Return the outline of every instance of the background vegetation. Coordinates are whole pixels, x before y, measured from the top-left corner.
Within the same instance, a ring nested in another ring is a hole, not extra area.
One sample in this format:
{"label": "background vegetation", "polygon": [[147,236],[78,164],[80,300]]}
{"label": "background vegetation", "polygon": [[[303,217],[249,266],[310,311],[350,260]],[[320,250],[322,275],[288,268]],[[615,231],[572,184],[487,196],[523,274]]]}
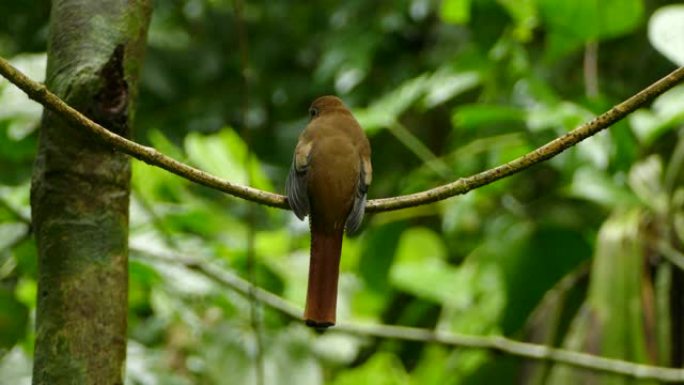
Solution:
{"label": "background vegetation", "polygon": [[[281,193],[297,135],[306,123],[307,104],[318,95],[335,93],[348,101],[371,139],[375,172],[370,198],[393,196],[422,190],[509,161],[585,121],[683,64],[682,7],[655,0],[592,1],[588,0],[446,0],[246,3],[238,20],[229,0],[168,0],[155,2],[136,118],[134,139],[223,178]],[[369,216],[359,237],[344,240],[339,320],[407,325],[482,335],[501,335],[643,363],[681,367],[684,360],[683,191],[682,187],[684,89],[681,85],[660,97],[649,107],[554,159],[521,174],[438,204]],[[154,258],[172,253],[205,260],[244,277],[300,306],[304,301],[308,260],[308,228],[288,212],[258,207],[190,183],[158,169],[133,162],[127,384],[200,384],[253,383],[260,371],[266,384],[389,384],[582,383],[591,374],[559,365],[543,365],[481,351],[358,337],[333,332],[319,335],[277,313],[260,307],[261,322],[254,324],[250,301],[190,269]],[[0,384],[30,384],[36,285],[36,252],[29,222],[29,187],[41,108],[4,80],[0,80]],[[44,79],[49,1],[0,2],[0,54],[35,79]],[[240,56],[240,19],[244,23],[248,62],[246,70]],[[621,377],[599,374],[600,383],[634,383]],[[250,271],[250,244],[254,251],[254,275]],[[248,148],[255,156],[246,164]]]}

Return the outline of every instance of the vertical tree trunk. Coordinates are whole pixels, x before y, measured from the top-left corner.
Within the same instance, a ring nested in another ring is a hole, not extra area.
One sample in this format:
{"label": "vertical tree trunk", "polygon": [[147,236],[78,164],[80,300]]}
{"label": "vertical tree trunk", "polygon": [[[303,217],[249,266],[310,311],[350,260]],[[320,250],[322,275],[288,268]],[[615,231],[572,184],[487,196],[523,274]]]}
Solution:
{"label": "vertical tree trunk", "polygon": [[[79,384],[121,384],[126,351],[128,224],[130,166],[128,158],[107,148],[77,128],[71,127],[47,110],[43,116],[38,153],[33,176],[31,202],[39,256],[39,272],[35,358],[33,383],[42,385]],[[53,0],[52,4],[46,81],[48,88],[89,117],[121,135],[128,136],[150,12],[149,0]]]}

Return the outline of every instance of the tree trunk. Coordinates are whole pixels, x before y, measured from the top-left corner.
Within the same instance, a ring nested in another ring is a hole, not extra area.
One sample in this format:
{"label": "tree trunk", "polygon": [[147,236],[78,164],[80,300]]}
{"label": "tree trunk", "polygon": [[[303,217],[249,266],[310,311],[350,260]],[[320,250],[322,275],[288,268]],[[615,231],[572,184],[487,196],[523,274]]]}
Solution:
{"label": "tree trunk", "polygon": [[[31,193],[32,214],[38,246],[39,270],[35,358],[33,384],[121,384],[126,351],[128,227],[130,165],[127,156],[113,151],[81,130],[71,126],[47,110],[43,116]],[[146,33],[150,15],[149,0],[52,0],[46,83],[49,89],[92,119],[120,135],[129,136],[138,75],[144,51]]]}

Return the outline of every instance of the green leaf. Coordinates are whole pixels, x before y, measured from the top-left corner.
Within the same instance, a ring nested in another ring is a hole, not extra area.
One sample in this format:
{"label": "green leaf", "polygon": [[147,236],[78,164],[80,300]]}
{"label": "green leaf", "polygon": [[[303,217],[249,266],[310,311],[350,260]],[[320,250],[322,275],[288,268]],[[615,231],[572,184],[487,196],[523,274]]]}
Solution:
{"label": "green leaf", "polygon": [[536,28],[539,22],[535,0],[497,0],[508,12],[515,21],[515,27],[513,31],[514,37],[521,41],[526,42],[531,39],[533,30]]}
{"label": "green leaf", "polygon": [[426,228],[412,228],[403,232],[399,241],[395,261],[390,270],[390,281],[394,286],[420,297],[441,303],[452,300],[452,293],[458,293],[459,284],[456,280],[457,270],[447,264],[444,260],[446,253],[445,245],[436,233]]}
{"label": "green leaf", "polygon": [[[41,105],[29,99],[27,95],[4,78],[0,77],[0,117],[0,121],[7,120],[11,122],[8,132],[8,136],[13,140],[17,141],[25,137],[38,127],[38,123],[43,109]],[[20,70],[27,76],[32,79],[39,82],[43,81],[45,74],[47,58],[45,53],[39,54],[26,54],[17,56],[11,59],[10,63]]]}
{"label": "green leaf", "polygon": [[407,385],[409,378],[400,360],[394,355],[390,353],[376,353],[363,365],[353,369],[347,370],[339,374],[331,384],[336,385],[354,385],[363,384],[386,385]]}
{"label": "green leaf", "polygon": [[6,223],[0,223],[0,250],[4,250],[19,239],[23,237],[27,230],[27,225],[22,222],[8,222]]}
{"label": "green leaf", "polygon": [[15,291],[15,294],[18,300],[26,306],[31,309],[35,309],[37,300],[37,282],[33,279],[27,278],[23,278],[18,281]]}
{"label": "green leaf", "polygon": [[640,109],[629,115],[629,122],[636,137],[646,146],[651,146],[659,137],[675,128],[684,121],[684,110],[681,105],[684,105],[684,86],[680,85],[673,88],[656,98],[649,109]]}
{"label": "green leaf", "polygon": [[151,129],[148,133],[148,138],[154,147],[161,152],[168,156],[180,161],[182,161],[185,159],[185,155],[180,147],[173,143],[161,130],[155,129]]}
{"label": "green leaf", "polygon": [[654,12],[649,21],[648,38],[655,49],[668,59],[680,66],[684,66],[684,28],[681,27],[684,25],[684,5],[679,4],[661,7]]}
{"label": "green leaf", "polygon": [[437,259],[428,259],[424,261],[407,261],[398,263],[393,266],[391,270],[390,277],[393,284],[398,288],[415,295],[441,304],[455,300],[453,294],[458,293],[464,284],[458,281],[458,270]]}
{"label": "green leaf", "polygon": [[569,192],[571,196],[588,200],[599,204],[609,208],[631,206],[638,204],[638,200],[622,183],[618,183],[607,174],[594,168],[588,167],[584,167],[579,169],[575,172],[569,188]]}
{"label": "green leaf", "polygon": [[[149,203],[160,201],[180,202],[184,201],[187,195],[186,186],[191,183],[185,179],[172,174],[165,170],[151,166],[142,162],[132,162],[132,182],[135,193],[140,196]],[[186,161],[180,148],[176,146],[164,136],[164,134],[157,130],[151,130],[148,136],[153,146],[158,150],[180,161]]]}
{"label": "green leaf", "polygon": [[8,348],[12,346],[19,340],[23,338],[27,331],[28,313],[28,308],[16,299],[13,292],[5,288],[0,288],[0,348]]}
{"label": "green leaf", "polygon": [[481,78],[478,72],[473,71],[457,72],[445,66],[430,74],[426,73],[420,75],[403,83],[394,90],[384,95],[366,109],[354,111],[356,117],[368,135],[373,135],[381,129],[389,127],[404,113],[411,107],[421,101],[424,108],[432,108],[449,100],[454,97],[475,87],[480,84]]}
{"label": "green leaf", "polygon": [[532,132],[549,129],[558,129],[560,133],[572,129],[594,117],[593,113],[580,105],[566,101],[565,102],[537,105],[528,110],[527,121],[528,127]]}
{"label": "green leaf", "polygon": [[386,94],[366,109],[353,111],[360,124],[370,136],[382,128],[389,126],[394,121],[406,110],[417,101],[424,91],[430,77],[426,74],[421,75],[405,82],[393,91]]}
{"label": "green leaf", "polygon": [[446,249],[444,244],[438,233],[424,227],[413,227],[403,232],[400,239],[395,260],[400,263],[409,262],[423,262],[429,260],[443,260],[446,256]]}
{"label": "green leaf", "polygon": [[568,274],[584,261],[588,260],[592,251],[591,246],[582,234],[574,229],[547,225],[538,225],[528,239],[521,239],[522,243],[520,248],[508,247],[506,253],[500,257],[503,267],[506,294],[509,302],[515,306],[506,306],[503,312],[501,325],[505,334],[517,333],[529,317],[533,310],[543,297],[560,279]]}
{"label": "green leaf", "polygon": [[358,266],[358,271],[365,283],[368,289],[380,292],[385,291],[388,287],[388,274],[397,249],[399,244],[400,237],[406,226],[404,222],[393,222],[386,225],[369,229],[364,235],[365,239]]}
{"label": "green leaf", "polygon": [[224,178],[233,183],[246,184],[248,180],[247,169],[251,174],[251,186],[272,192],[273,187],[261,167],[259,162],[253,154],[247,167],[247,146],[240,136],[230,127],[226,127],[217,133],[208,135],[196,133],[190,133],[185,139],[185,147],[190,161],[211,174]]}
{"label": "green leaf", "polygon": [[643,16],[643,7],[642,0],[537,0],[545,23],[553,31],[583,42],[621,36],[632,31],[639,26]]}
{"label": "green leaf", "polygon": [[412,372],[412,379],[414,384],[427,385],[440,385],[450,383],[449,381],[453,379],[453,374],[446,371],[444,369],[449,363],[449,353],[444,346],[428,345],[425,349],[423,354],[424,358],[420,360],[417,366]]}
{"label": "green leaf", "polygon": [[445,68],[441,68],[432,75],[426,85],[426,92],[423,105],[428,109],[433,108],[451,99],[456,96],[474,88],[480,83],[480,74],[474,71],[458,72]]}
{"label": "green leaf", "polygon": [[266,259],[279,259],[287,253],[289,247],[290,239],[289,241],[290,233],[285,228],[273,231],[260,231],[255,234],[255,250],[257,255]]}
{"label": "green leaf", "polygon": [[447,23],[458,24],[467,24],[470,19],[471,0],[442,0],[439,14],[442,20]]}
{"label": "green leaf", "polygon": [[526,117],[526,111],[512,106],[498,105],[470,104],[472,105],[462,105],[457,108],[452,116],[452,124],[456,127],[470,129],[476,129],[485,126],[495,124],[503,124],[511,122],[524,122]]}
{"label": "green leaf", "polygon": [[16,346],[11,351],[4,355],[0,361],[0,376],[6,384],[21,385],[30,385],[32,376],[32,362],[31,358],[20,346]]}

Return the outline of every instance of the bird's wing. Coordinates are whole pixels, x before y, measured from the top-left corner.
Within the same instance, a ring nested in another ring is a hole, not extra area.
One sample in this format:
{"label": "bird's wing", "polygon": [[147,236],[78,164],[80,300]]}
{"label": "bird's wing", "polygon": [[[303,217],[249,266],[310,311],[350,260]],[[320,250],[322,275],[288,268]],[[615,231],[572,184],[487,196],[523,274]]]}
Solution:
{"label": "bird's wing", "polygon": [[345,227],[348,234],[352,234],[358,230],[362,222],[365,210],[367,191],[372,179],[372,172],[370,160],[362,157],[361,162],[360,173],[355,196],[352,208],[346,220]]}
{"label": "bird's wing", "polygon": [[300,140],[296,147],[291,168],[286,183],[286,193],[290,207],[298,218],[303,220],[305,216],[309,215],[310,209],[307,187],[310,156],[312,145],[311,141]]}

